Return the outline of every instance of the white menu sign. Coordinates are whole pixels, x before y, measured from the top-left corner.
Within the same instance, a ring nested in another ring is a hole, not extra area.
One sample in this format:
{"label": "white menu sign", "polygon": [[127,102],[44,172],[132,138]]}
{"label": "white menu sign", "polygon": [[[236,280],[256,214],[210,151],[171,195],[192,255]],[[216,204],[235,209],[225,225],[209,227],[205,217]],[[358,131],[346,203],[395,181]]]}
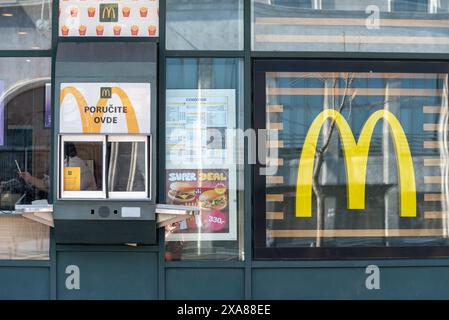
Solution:
{"label": "white menu sign", "polygon": [[223,163],[227,161],[228,154],[227,129],[231,129],[235,128],[235,90],[231,89],[203,89],[201,90],[167,90],[166,105],[166,156],[167,166],[172,166],[178,169],[180,164],[187,165],[185,164],[194,165],[198,163],[215,165],[217,163]]}
{"label": "white menu sign", "polygon": [[83,37],[81,36],[99,37],[103,36],[128,37],[134,36],[141,37],[158,37],[159,31],[159,0],[60,0],[59,15],[59,36],[70,36]]}

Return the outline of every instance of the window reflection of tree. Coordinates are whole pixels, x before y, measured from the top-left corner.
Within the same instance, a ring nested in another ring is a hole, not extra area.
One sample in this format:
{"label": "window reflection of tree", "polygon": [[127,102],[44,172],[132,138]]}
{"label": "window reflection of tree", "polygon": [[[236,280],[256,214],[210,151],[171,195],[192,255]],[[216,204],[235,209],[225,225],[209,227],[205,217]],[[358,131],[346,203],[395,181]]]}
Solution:
{"label": "window reflection of tree", "polygon": [[[346,179],[343,152],[337,132],[324,159],[323,168],[328,167],[330,173],[337,172],[337,180],[331,182],[328,177],[324,177],[325,169],[318,180],[323,190],[326,211],[330,209],[321,221],[323,229],[385,229],[384,237],[372,238],[323,238],[320,244],[317,239],[315,245],[330,246],[341,246],[368,245],[385,246],[401,244],[409,244],[421,240],[401,238],[388,238],[388,229],[414,228],[416,229],[441,228],[447,233],[447,219],[400,219],[398,212],[400,200],[395,149],[388,124],[383,121],[379,121],[374,132],[370,147],[370,154],[367,174],[366,197],[366,207],[363,212],[347,209]],[[435,116],[435,123],[444,129],[432,132],[423,131],[423,124],[427,121],[420,111],[426,105],[440,105],[447,110],[447,76],[435,74],[412,76],[387,76],[369,80],[363,79],[356,84],[356,88],[383,88],[384,92],[383,96],[370,96],[356,95],[351,101],[351,108],[344,108],[342,112],[350,125],[357,140],[361,129],[367,118],[373,112],[380,109],[387,109],[397,116],[407,136],[415,167],[416,181],[423,181],[424,170],[427,175],[440,175],[440,167],[423,168],[423,157],[441,157],[442,196],[447,198],[447,169],[447,158],[444,148],[430,149],[423,148],[424,141],[438,141],[443,144],[447,139],[447,117],[445,113]],[[267,120],[273,122],[282,122],[284,125],[280,140],[284,141],[284,148],[280,150],[280,158],[284,159],[284,166],[279,168],[279,174],[285,177],[285,183],[282,187],[268,186],[267,193],[274,194],[282,193],[285,197],[282,210],[286,218],[282,223],[286,229],[304,229],[316,227],[299,221],[292,216],[294,211],[294,193],[298,160],[309,124],[323,108],[313,96],[285,96],[269,96],[268,104],[282,104],[285,112],[274,115],[267,113]],[[447,212],[446,202],[423,203],[424,193],[430,192],[424,184],[417,183],[418,213],[422,215],[424,210],[430,210]],[[298,77],[285,80],[285,76],[277,75],[275,80],[267,78],[268,87],[301,88],[316,88]],[[393,89],[412,89],[442,90],[442,95],[432,96],[409,96],[390,94]],[[335,108],[334,103],[342,100],[341,96],[337,99],[328,92],[327,100],[330,107]],[[312,239],[291,239],[291,246],[303,241],[301,245],[313,244]],[[267,220],[267,229],[273,229],[281,221]],[[281,209],[273,203],[267,202],[267,211],[275,211]],[[326,139],[325,128],[323,127],[320,140],[323,145]],[[321,77],[318,72],[303,77]],[[328,161],[337,154],[337,162]],[[314,199],[314,216],[317,211],[316,200]],[[425,241],[440,241],[436,238]],[[328,79],[332,87],[332,79]],[[322,85],[323,93],[326,86]],[[314,110],[309,113],[306,109]]]}

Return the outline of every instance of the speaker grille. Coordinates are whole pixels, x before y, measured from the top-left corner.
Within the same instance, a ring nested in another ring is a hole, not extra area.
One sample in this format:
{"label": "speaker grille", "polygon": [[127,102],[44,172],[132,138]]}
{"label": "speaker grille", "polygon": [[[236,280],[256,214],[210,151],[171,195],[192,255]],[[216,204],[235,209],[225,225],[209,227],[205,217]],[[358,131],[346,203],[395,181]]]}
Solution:
{"label": "speaker grille", "polygon": [[103,218],[105,218],[109,216],[110,212],[110,211],[109,207],[103,206],[102,205],[99,209],[99,216]]}

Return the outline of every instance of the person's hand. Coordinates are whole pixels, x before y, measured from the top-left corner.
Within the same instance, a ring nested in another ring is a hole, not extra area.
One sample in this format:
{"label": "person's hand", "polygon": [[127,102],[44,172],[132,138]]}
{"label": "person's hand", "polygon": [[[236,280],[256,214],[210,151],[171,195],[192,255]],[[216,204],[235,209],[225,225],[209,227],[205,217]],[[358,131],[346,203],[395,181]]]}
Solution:
{"label": "person's hand", "polygon": [[25,182],[30,183],[32,179],[32,177],[30,173],[25,171],[23,172],[18,173],[18,174]]}
{"label": "person's hand", "polygon": [[176,223],[170,224],[165,227],[165,237],[169,237],[171,233],[173,233],[178,227],[179,229],[179,224],[177,221]]}
{"label": "person's hand", "polygon": [[166,232],[169,233],[173,232],[174,231],[179,227],[179,223],[172,223],[174,224],[170,224],[166,226]]}

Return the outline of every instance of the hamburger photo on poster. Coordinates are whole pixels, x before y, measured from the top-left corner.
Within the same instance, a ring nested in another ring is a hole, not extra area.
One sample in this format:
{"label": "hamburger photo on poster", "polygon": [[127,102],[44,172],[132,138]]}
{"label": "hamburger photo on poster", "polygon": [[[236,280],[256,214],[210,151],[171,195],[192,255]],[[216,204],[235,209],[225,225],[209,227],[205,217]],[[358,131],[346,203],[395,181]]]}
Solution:
{"label": "hamburger photo on poster", "polygon": [[199,215],[190,219],[181,225],[176,232],[189,233],[196,233],[200,232],[213,233],[227,233],[229,230],[229,178],[227,169],[181,169],[177,170],[167,170],[167,181],[166,186],[167,198],[167,202],[171,204],[194,206],[200,207],[202,209]]}

